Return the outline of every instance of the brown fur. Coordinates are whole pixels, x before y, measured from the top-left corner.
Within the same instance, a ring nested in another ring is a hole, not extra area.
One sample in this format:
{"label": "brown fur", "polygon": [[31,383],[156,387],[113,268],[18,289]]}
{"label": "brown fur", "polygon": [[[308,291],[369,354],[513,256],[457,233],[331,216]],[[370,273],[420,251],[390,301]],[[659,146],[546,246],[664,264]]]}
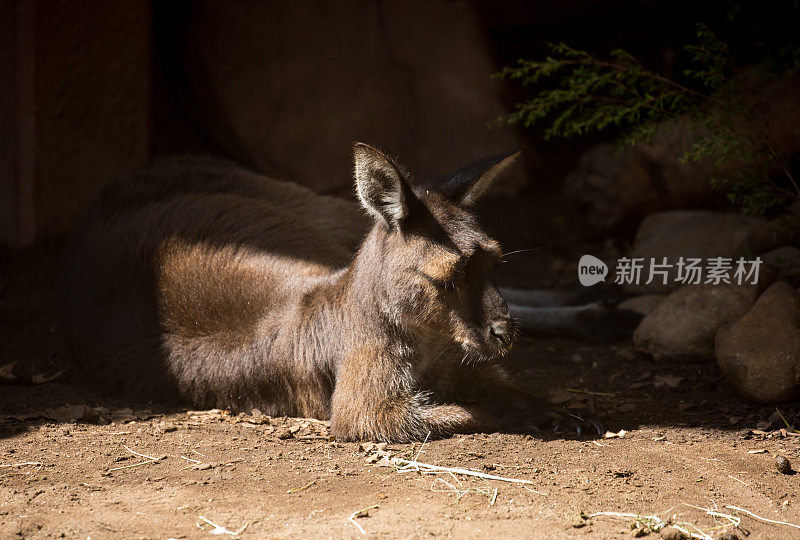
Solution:
{"label": "brown fur", "polygon": [[330,418],[336,435],[345,439],[411,440],[463,431],[525,428],[529,420],[522,399],[503,369],[492,361],[509,350],[514,332],[505,303],[490,280],[493,266],[500,256],[500,245],[481,230],[468,207],[486,188],[487,175],[494,177],[509,159],[485,160],[442,181],[413,184],[393,161],[366,145],[356,145],[356,188],[371,221],[351,202],[315,194],[302,187],[256,175],[222,160],[182,157],[159,163],[105,189],[69,245],[63,292],[63,322],[76,359],[99,383],[130,398],[191,403],[195,406],[249,410],[256,407],[266,414]]}

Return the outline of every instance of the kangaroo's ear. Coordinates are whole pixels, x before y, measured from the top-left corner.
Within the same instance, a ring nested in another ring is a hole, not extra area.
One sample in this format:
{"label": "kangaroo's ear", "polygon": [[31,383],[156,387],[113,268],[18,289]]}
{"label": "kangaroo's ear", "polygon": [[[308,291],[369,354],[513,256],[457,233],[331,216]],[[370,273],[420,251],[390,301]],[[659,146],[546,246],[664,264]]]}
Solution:
{"label": "kangaroo's ear", "polygon": [[521,153],[519,150],[501,155],[480,160],[465,166],[437,181],[433,187],[452,201],[462,206],[472,206],[483,196],[494,181],[501,173],[514,163]]}
{"label": "kangaroo's ear", "polygon": [[363,207],[378,220],[382,220],[391,228],[398,228],[401,222],[409,217],[409,211],[414,201],[414,196],[406,180],[406,176],[392,160],[376,149],[363,143],[357,143],[354,148],[355,178],[357,194]]}

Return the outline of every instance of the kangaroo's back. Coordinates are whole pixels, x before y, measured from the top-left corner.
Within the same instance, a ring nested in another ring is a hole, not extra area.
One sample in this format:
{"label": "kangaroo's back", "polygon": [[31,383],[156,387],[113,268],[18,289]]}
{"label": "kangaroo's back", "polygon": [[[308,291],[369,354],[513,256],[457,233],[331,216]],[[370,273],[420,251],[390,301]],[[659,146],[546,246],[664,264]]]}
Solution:
{"label": "kangaroo's back", "polygon": [[[355,205],[338,198],[320,196],[298,185],[274,180],[247,171],[227,161],[207,158],[180,157],[160,162],[106,187],[68,246],[63,291],[63,322],[75,359],[106,386],[138,399],[202,401],[220,389],[181,386],[180,381],[199,379],[191,370],[221,371],[220,384],[227,384],[233,402],[246,384],[247,370],[258,366],[228,362],[226,351],[235,358],[250,354],[257,325],[265,325],[265,313],[282,318],[291,307],[287,301],[348,264],[368,224]],[[174,355],[197,358],[191,366]]]}

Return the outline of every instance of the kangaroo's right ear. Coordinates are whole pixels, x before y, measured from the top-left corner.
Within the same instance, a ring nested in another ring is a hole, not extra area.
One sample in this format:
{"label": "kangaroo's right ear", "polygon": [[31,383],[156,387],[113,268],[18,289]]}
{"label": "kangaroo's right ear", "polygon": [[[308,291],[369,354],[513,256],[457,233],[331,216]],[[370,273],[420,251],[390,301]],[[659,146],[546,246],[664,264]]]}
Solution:
{"label": "kangaroo's right ear", "polygon": [[363,143],[357,143],[354,148],[355,176],[357,194],[363,207],[378,220],[382,220],[391,228],[398,228],[401,222],[409,216],[409,209],[414,201],[414,196],[408,184],[404,174],[392,160],[376,149]]}

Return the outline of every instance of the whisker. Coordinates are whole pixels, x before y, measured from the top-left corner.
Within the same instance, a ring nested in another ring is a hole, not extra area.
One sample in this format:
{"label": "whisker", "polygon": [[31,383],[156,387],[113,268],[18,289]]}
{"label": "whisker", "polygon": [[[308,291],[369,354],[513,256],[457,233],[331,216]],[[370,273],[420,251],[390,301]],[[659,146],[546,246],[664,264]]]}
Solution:
{"label": "whisker", "polygon": [[534,251],[538,251],[542,249],[542,247],[533,247],[535,248],[531,248],[516,250],[502,254],[503,259],[508,256],[521,253]]}

